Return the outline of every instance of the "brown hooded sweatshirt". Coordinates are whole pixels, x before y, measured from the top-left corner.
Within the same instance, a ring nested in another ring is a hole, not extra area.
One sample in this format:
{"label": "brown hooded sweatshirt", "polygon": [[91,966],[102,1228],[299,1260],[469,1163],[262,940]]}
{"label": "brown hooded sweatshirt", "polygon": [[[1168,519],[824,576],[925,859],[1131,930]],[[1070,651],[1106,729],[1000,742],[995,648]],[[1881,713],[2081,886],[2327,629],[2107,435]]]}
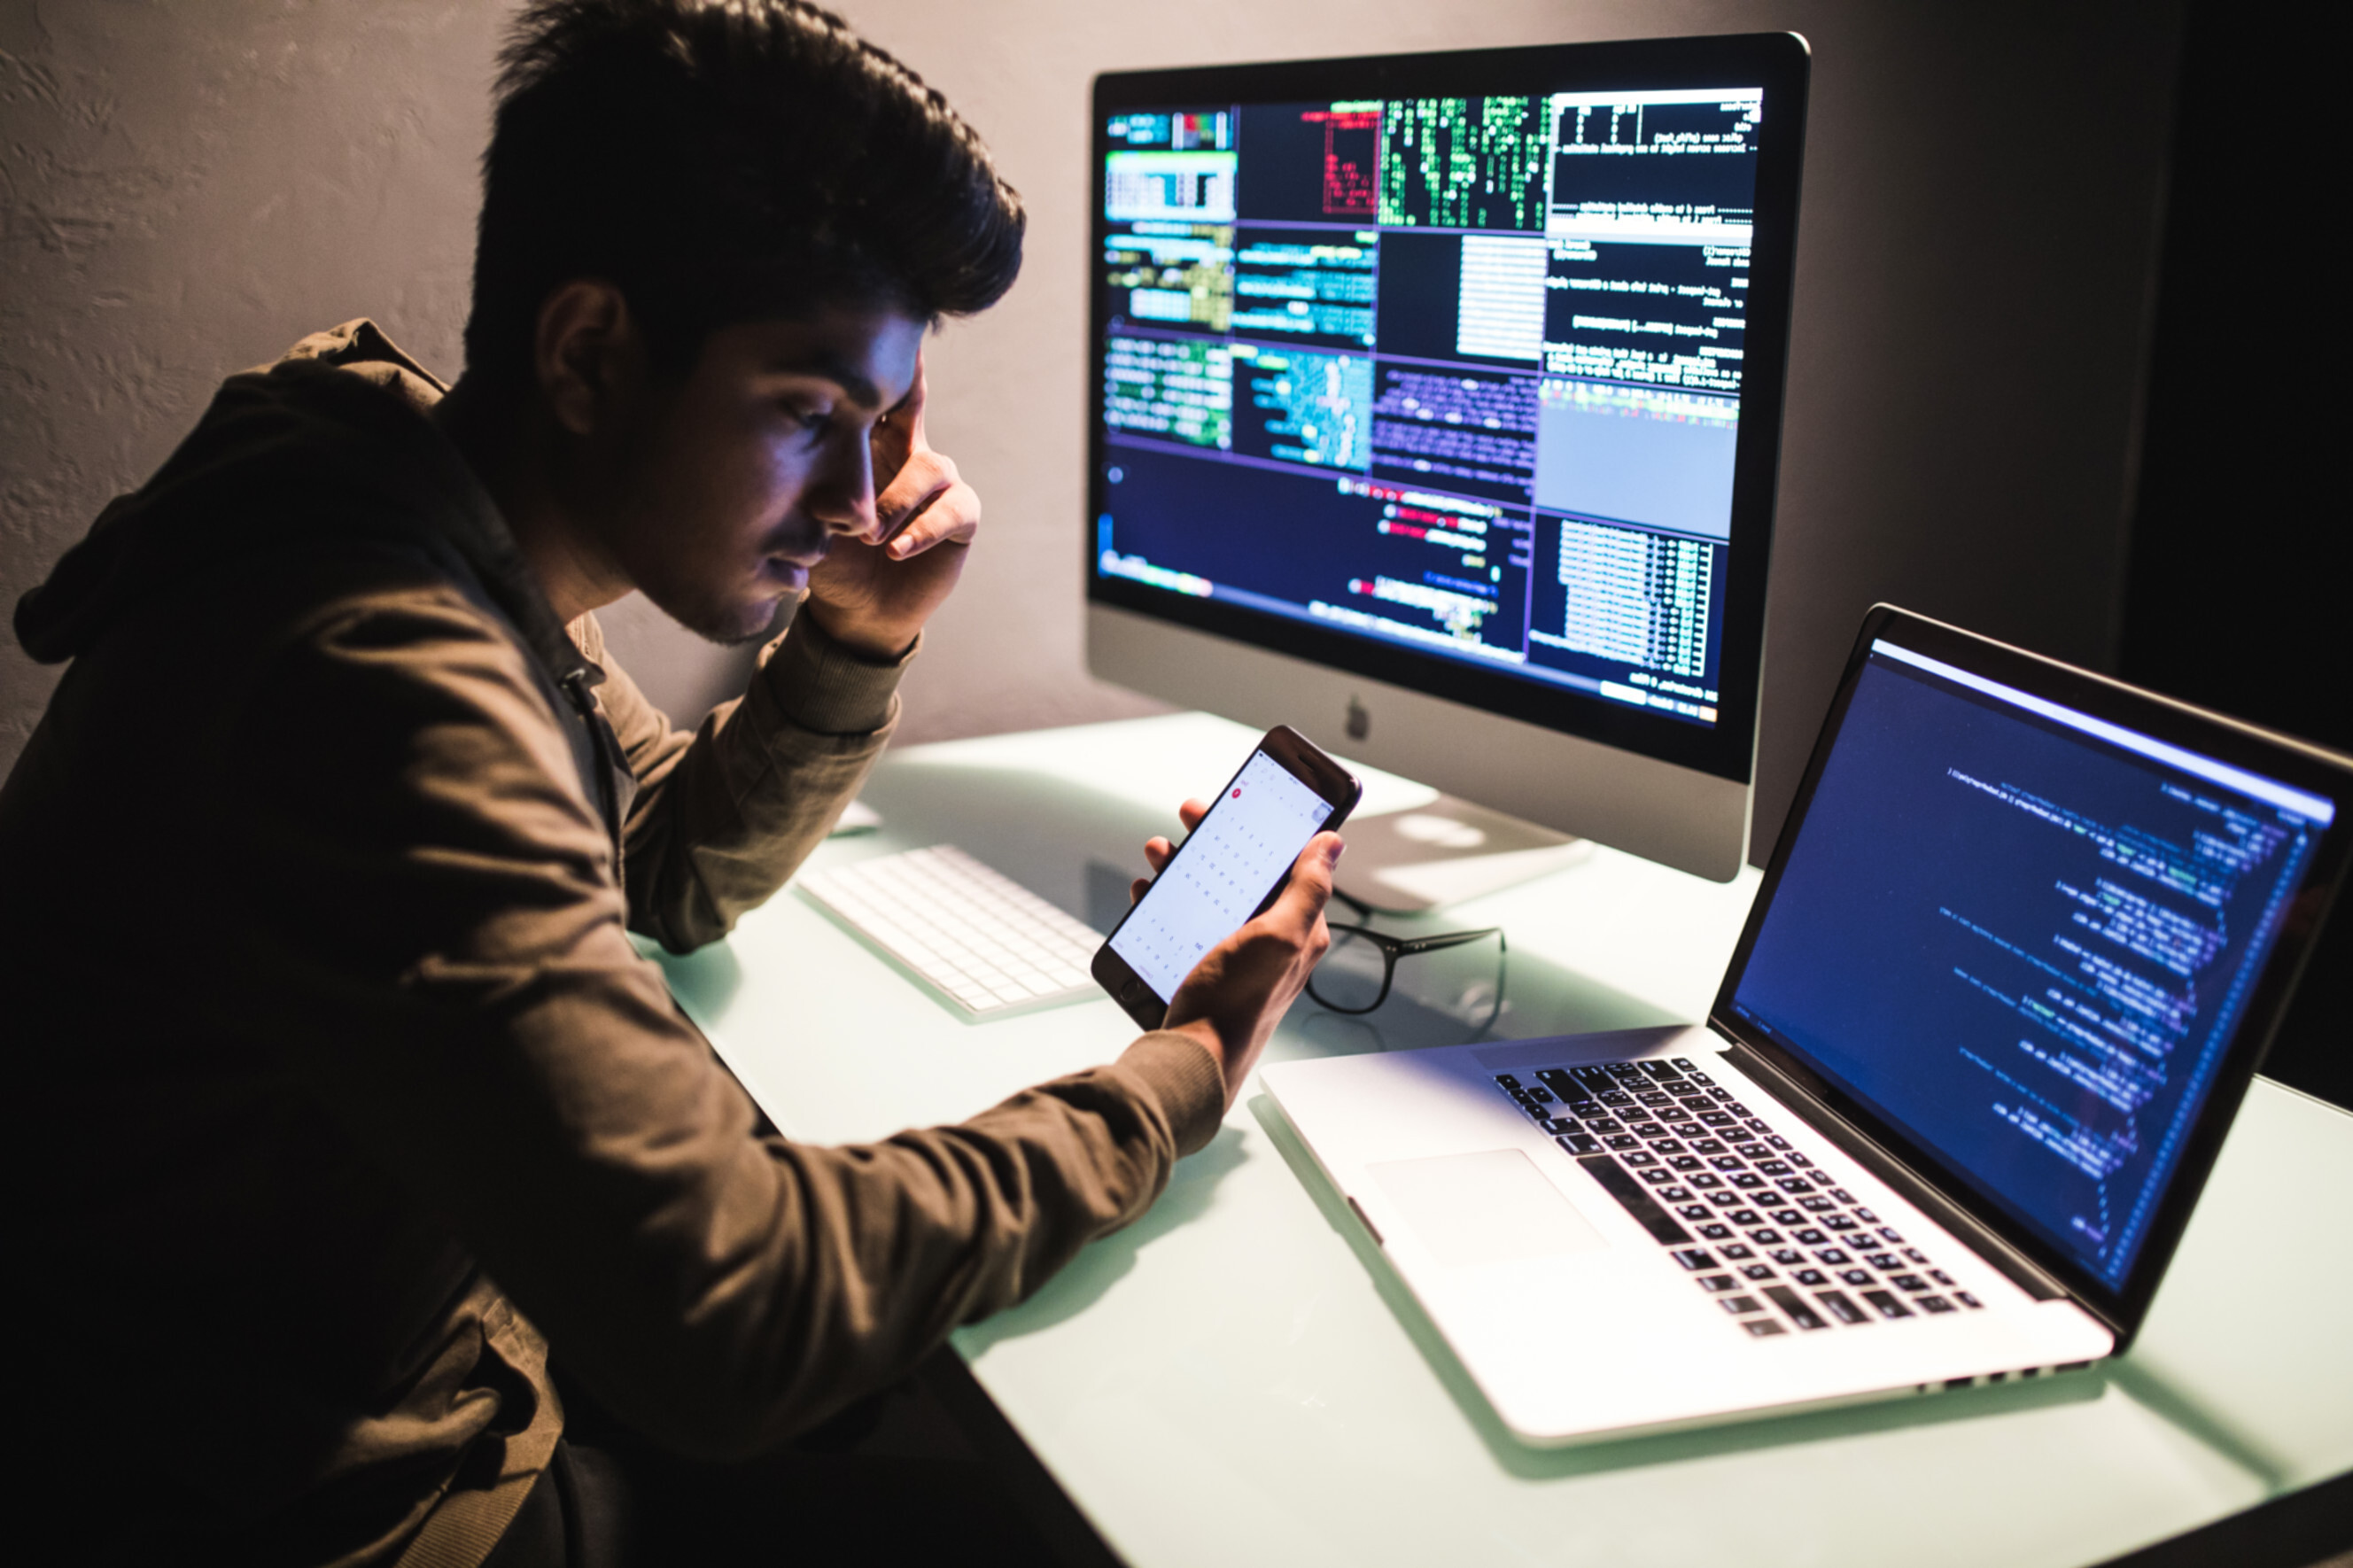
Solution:
{"label": "brown hooded sweatshirt", "polygon": [[851,797],[894,722],[899,667],[866,664],[801,620],[768,651],[748,693],[689,735],[673,730],[604,654],[593,618],[558,626],[490,499],[425,412],[444,389],[364,322],[349,323],[226,384],[189,439],[142,489],[116,502],[16,611],[18,638],[36,659],[72,662],[0,797],[0,962],[5,962],[19,1289],[34,1309],[15,1377],[45,1512],[76,1521],[81,1558],[469,1565],[484,1556],[551,1456],[563,1416],[545,1369],[550,1348],[618,1415],[690,1455],[754,1454],[906,1372],[953,1327],[1023,1299],[1090,1239],[1134,1219],[1217,1128],[1222,1089],[1209,1053],[1178,1035],[1146,1035],[1110,1066],[1040,1087],[964,1123],[858,1148],[814,1149],[758,1133],[756,1111],[629,944],[630,929],[681,952],[716,939],[781,885]]}

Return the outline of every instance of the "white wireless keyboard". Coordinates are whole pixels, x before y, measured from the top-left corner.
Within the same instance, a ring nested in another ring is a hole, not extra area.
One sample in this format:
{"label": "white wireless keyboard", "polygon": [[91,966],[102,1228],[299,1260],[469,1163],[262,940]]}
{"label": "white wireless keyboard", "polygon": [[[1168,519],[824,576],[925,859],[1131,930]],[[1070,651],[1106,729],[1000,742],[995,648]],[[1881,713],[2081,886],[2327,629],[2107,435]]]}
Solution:
{"label": "white wireless keyboard", "polygon": [[983,1018],[1086,995],[1103,995],[1088,967],[1102,937],[1089,927],[958,848],[943,845],[858,861],[802,875],[797,885],[851,930],[892,955],[964,1010]]}

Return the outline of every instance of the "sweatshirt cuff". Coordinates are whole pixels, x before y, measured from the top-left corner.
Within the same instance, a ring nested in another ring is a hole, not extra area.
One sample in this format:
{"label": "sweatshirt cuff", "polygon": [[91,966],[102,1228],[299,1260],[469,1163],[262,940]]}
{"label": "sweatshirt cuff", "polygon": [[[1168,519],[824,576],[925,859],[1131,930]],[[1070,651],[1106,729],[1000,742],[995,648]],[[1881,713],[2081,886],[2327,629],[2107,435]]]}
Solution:
{"label": "sweatshirt cuff", "polygon": [[896,660],[875,662],[852,652],[823,632],[810,616],[797,614],[783,637],[770,647],[762,673],[784,717],[805,730],[826,735],[868,734],[883,728],[893,720],[896,688],[921,643],[920,635]]}
{"label": "sweatshirt cuff", "polygon": [[1117,1066],[1139,1078],[1156,1098],[1170,1124],[1177,1153],[1181,1158],[1206,1147],[1215,1136],[1224,1113],[1225,1099],[1223,1077],[1210,1052],[1187,1035],[1171,1031],[1155,1031],[1139,1037],[1122,1054]]}

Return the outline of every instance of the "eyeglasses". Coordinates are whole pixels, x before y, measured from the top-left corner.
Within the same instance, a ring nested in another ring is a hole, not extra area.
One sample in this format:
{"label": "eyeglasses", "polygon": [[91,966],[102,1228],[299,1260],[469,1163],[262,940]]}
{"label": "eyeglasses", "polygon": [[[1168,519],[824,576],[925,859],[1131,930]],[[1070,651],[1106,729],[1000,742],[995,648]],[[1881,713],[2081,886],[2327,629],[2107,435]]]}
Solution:
{"label": "eyeglasses", "polygon": [[1468,1002],[1469,1011],[1485,1014],[1479,1026],[1491,1023],[1502,1005],[1507,945],[1501,927],[1416,937],[1397,937],[1354,923],[1329,925],[1332,945],[1306,983],[1310,998],[1334,1014],[1358,1015],[1372,1012],[1390,998],[1399,961],[1492,942],[1492,961],[1475,963],[1476,973],[1437,987],[1450,994],[1437,1005],[1453,1012]]}

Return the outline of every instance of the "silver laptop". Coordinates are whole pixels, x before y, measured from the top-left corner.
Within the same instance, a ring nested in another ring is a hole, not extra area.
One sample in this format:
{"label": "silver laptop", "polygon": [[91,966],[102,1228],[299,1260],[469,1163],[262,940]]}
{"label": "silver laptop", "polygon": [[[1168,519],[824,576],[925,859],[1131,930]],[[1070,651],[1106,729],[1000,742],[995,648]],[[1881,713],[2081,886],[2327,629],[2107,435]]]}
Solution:
{"label": "silver laptop", "polygon": [[1556,1444],[2064,1372],[2123,1351],[2137,1332],[2347,864],[2353,763],[1883,605],[1866,623],[1706,1026],[1273,1064],[1262,1075],[1274,1099],[1508,1427],[1530,1443]]}

